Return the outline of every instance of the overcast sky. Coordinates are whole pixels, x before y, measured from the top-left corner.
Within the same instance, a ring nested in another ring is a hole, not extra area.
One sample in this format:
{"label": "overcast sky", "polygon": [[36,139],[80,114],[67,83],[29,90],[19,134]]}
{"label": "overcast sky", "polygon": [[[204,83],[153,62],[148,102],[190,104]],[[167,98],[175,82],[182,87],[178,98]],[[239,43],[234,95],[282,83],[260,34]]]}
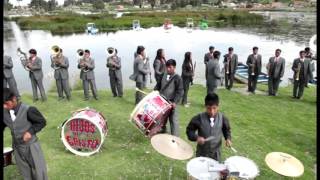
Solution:
{"label": "overcast sky", "polygon": [[[15,0],[9,0],[9,2],[15,6],[19,5],[19,2],[21,6],[25,6],[29,4],[31,1],[32,0],[23,0],[19,1]],[[59,5],[63,5],[64,0],[55,0],[57,1]],[[47,1],[49,0],[45,0]]]}

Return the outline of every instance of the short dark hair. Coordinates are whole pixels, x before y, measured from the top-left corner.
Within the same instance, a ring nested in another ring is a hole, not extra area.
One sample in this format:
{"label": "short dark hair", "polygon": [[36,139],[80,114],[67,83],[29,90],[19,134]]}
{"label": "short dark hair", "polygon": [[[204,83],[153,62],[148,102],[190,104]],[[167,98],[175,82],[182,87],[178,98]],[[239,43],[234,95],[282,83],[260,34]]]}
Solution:
{"label": "short dark hair", "polygon": [[213,54],[214,59],[215,58],[219,58],[221,53],[219,51],[215,51]]}
{"label": "short dark hair", "polygon": [[301,55],[303,53],[307,53],[303,50],[302,49],[299,53]]}
{"label": "short dark hair", "polygon": [[214,50],[214,46],[209,46],[209,50]]}
{"label": "short dark hair", "polygon": [[228,50],[229,51],[233,51],[233,47],[229,47]]}
{"label": "short dark hair", "polygon": [[305,50],[307,52],[311,51],[310,50],[310,47],[306,47]]}
{"label": "short dark hair", "polygon": [[146,49],[142,46],[138,46],[137,48],[137,52],[136,53],[140,55],[141,55],[141,53]]}
{"label": "short dark hair", "polygon": [[208,106],[217,105],[218,107],[219,103],[219,98],[217,94],[215,93],[208,93],[205,98],[205,106]]}
{"label": "short dark hair", "polygon": [[170,60],[166,61],[166,67],[171,66],[171,65],[175,67],[176,67],[176,61],[173,59],[168,59]]}
{"label": "short dark hair", "polygon": [[90,50],[86,49],[84,51],[85,53],[89,53],[90,55]]}
{"label": "short dark hair", "polygon": [[6,103],[4,102],[9,101],[13,99],[14,96],[15,98],[15,94],[12,92],[14,91],[12,91],[8,88],[3,88],[3,103]]}
{"label": "short dark hair", "polygon": [[281,49],[277,49],[275,50],[281,52]]}
{"label": "short dark hair", "polygon": [[254,45],[253,50],[259,49],[257,46],[255,46]]}
{"label": "short dark hair", "polygon": [[30,49],[29,52],[31,54],[35,54],[36,56],[37,52],[35,49]]}

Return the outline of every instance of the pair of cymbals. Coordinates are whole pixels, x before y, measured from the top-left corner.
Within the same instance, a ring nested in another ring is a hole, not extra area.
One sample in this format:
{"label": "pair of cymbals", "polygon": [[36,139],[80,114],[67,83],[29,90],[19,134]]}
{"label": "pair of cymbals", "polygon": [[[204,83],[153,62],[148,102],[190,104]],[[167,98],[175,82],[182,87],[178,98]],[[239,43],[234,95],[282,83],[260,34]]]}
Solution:
{"label": "pair of cymbals", "polygon": [[271,152],[265,157],[265,161],[269,168],[281,175],[292,177],[298,177],[302,175],[304,171],[304,167],[302,163],[297,159],[293,156],[289,154],[281,152]]}
{"label": "pair of cymbals", "polygon": [[193,150],[192,146],[180,138],[172,135],[166,134],[156,134],[158,135],[154,135],[151,139],[151,143],[154,149],[161,154],[165,156],[173,159],[182,160],[190,159],[193,155]]}

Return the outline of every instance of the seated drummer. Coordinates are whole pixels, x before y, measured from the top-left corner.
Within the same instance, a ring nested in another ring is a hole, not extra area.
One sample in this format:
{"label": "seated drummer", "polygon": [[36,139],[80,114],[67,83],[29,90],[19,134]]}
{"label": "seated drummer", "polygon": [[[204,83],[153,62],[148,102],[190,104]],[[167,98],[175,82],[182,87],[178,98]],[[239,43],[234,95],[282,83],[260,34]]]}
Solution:
{"label": "seated drummer", "polygon": [[[197,141],[197,145],[196,156],[209,157],[216,160],[220,162],[221,158],[220,147],[222,143],[222,135],[225,138],[227,147],[231,147],[231,134],[229,122],[225,115],[219,111],[218,113],[219,107],[219,98],[217,94],[213,93],[209,93],[205,98],[206,113],[205,111],[193,117],[188,125],[186,129],[187,136],[190,141]],[[206,138],[208,138],[211,137],[211,138],[206,141]]]}
{"label": "seated drummer", "polygon": [[[169,59],[166,63],[166,70],[167,70],[162,76],[157,83],[154,89],[154,90],[158,90],[161,95],[165,97],[168,101],[172,103],[172,105],[173,109],[169,115],[169,120],[170,124],[171,134],[179,137],[179,129],[178,116],[178,112],[176,106],[179,102],[183,94],[183,85],[181,77],[177,74],[175,73],[176,67],[176,61],[173,59]],[[166,132],[166,123],[163,128],[163,131]]]}

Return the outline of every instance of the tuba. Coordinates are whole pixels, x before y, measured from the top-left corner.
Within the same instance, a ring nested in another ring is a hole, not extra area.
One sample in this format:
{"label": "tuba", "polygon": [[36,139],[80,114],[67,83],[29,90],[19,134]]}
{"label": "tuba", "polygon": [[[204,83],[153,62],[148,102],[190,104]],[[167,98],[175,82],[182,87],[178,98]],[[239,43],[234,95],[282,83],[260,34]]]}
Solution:
{"label": "tuba", "polygon": [[53,47],[52,45],[51,51],[52,49],[51,58],[53,60],[54,66],[53,68],[56,70],[61,68],[60,67],[59,65],[63,63],[62,49],[59,46],[55,45]]}
{"label": "tuba", "polygon": [[21,47],[17,48],[17,54],[21,62],[21,63],[25,70],[30,71],[30,69],[26,66],[30,63],[26,53],[21,50],[20,48]]}
{"label": "tuba", "polygon": [[88,72],[89,70],[86,65],[85,59],[84,56],[84,51],[83,49],[79,49],[77,50],[78,58],[79,58],[78,63],[79,63],[81,68],[80,69],[84,72]]}
{"label": "tuba", "polygon": [[115,53],[115,49],[116,48],[111,47],[107,48],[107,53],[108,57],[113,56],[114,56],[116,52]]}

